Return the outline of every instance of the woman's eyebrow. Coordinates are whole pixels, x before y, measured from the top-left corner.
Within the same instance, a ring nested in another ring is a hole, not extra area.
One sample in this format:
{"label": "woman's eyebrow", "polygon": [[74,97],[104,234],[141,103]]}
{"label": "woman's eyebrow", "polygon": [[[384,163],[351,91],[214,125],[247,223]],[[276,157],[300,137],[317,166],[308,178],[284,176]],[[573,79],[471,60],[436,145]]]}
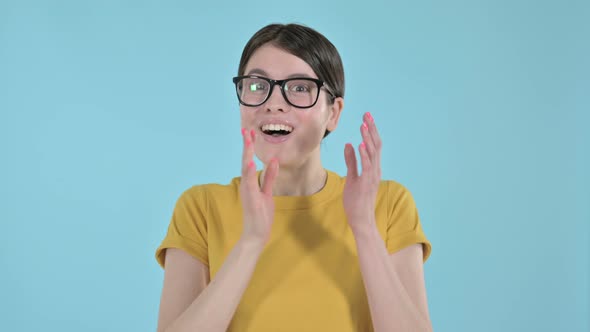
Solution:
{"label": "woman's eyebrow", "polygon": [[258,74],[263,76],[267,76],[268,75],[264,70],[257,68],[253,68],[255,69],[250,70],[248,74],[246,75],[251,75]]}
{"label": "woman's eyebrow", "polygon": [[294,73],[296,74],[292,74],[287,77],[288,78],[298,77],[299,78],[313,78],[313,77],[307,74],[301,73]]}
{"label": "woman's eyebrow", "polygon": [[[268,77],[268,73],[267,72],[263,70],[258,68],[253,68],[255,69],[251,69],[246,75],[255,75],[257,74],[263,76]],[[286,78],[300,77],[305,78],[315,78],[311,76],[311,75],[303,73],[295,73],[290,75]]]}

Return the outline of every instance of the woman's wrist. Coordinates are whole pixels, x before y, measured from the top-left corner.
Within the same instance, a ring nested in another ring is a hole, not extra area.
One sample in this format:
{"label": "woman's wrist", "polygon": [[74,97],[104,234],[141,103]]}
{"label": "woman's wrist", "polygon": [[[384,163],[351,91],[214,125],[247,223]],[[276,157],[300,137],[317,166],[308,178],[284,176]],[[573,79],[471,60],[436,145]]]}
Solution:
{"label": "woman's wrist", "polygon": [[263,251],[267,241],[259,236],[252,235],[244,233],[239,240],[237,244],[242,250],[253,252],[256,254],[260,254]]}

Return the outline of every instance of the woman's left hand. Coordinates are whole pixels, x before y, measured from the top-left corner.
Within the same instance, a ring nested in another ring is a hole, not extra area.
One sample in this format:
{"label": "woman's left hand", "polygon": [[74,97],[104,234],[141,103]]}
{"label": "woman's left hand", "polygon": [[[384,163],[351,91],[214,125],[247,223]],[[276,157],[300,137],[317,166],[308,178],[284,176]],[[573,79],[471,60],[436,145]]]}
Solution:
{"label": "woman's left hand", "polygon": [[359,153],[361,158],[362,174],[359,175],[357,167],[357,161],[354,149],[350,143],[346,144],[344,152],[346,164],[348,169],[343,194],[343,203],[348,222],[353,232],[359,231],[369,227],[374,227],[376,198],[381,178],[381,167],[380,163],[381,149],[381,140],[377,131],[373,117],[368,112],[364,114],[361,130],[363,141],[359,146]]}

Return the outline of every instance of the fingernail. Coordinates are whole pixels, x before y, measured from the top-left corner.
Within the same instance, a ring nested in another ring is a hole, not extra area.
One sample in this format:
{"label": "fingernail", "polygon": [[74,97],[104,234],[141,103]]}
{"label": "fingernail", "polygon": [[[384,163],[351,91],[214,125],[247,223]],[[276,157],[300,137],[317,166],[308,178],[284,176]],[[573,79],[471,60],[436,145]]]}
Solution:
{"label": "fingernail", "polygon": [[252,161],[250,161],[248,165],[248,167],[253,168],[255,167],[255,163]]}
{"label": "fingernail", "polygon": [[374,120],[370,112],[367,112],[368,117],[371,121],[375,121]]}
{"label": "fingernail", "polygon": [[362,125],[365,130],[369,128],[368,127],[366,123],[367,122],[363,122],[363,125]]}
{"label": "fingernail", "polygon": [[363,142],[361,142],[360,147],[364,149],[365,147],[365,143]]}
{"label": "fingernail", "polygon": [[247,129],[243,128],[241,130],[242,135],[245,135],[246,130]]}

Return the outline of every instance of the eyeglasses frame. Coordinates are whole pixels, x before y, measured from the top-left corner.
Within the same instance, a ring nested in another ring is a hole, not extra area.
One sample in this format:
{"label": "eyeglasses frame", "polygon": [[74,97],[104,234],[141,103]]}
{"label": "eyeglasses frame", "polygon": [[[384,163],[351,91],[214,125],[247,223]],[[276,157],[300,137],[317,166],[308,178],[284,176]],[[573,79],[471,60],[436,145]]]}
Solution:
{"label": "eyeglasses frame", "polygon": [[[280,80],[275,80],[261,76],[255,75],[245,75],[243,76],[237,76],[232,78],[232,80],[235,85],[236,89],[236,93],[239,101],[242,105],[250,107],[257,107],[263,105],[269,99],[273,92],[275,85],[280,86],[281,93],[285,101],[290,105],[296,108],[303,109],[311,108],[316,105],[319,98],[320,91],[322,88],[332,97],[332,101],[337,97],[328,89],[323,80],[313,78],[309,77],[294,77],[286,79]],[[288,100],[284,87],[285,87],[286,83],[295,80],[307,80],[316,83],[318,90],[313,104],[309,106],[303,107],[295,105]],[[269,83],[270,85],[269,91],[265,99],[261,103],[257,104],[247,104],[243,102],[238,91],[238,84],[241,80],[246,78],[254,78],[261,79]]]}

